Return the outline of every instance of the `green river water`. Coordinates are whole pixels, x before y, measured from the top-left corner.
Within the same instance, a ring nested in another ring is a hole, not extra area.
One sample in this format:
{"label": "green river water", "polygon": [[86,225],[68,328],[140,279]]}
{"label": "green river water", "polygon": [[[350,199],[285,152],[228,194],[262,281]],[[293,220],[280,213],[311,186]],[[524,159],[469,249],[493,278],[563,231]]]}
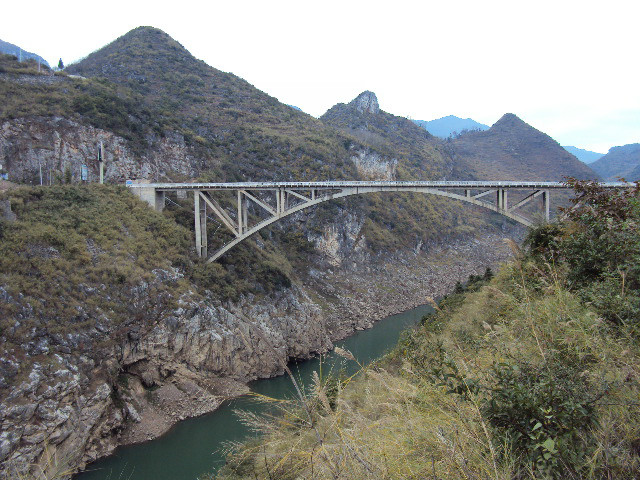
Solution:
{"label": "green river water", "polygon": [[[197,480],[202,474],[216,472],[226,462],[222,450],[226,442],[245,440],[253,434],[239,420],[234,411],[238,409],[259,413],[267,408],[250,396],[246,395],[225,403],[212,413],[180,422],[168,432],[156,440],[136,445],[118,448],[113,455],[90,465],[85,472],[74,476],[73,480]],[[417,323],[423,315],[432,311],[430,306],[421,306],[414,309],[388,317],[376,323],[372,329],[359,332],[335,344],[352,352],[360,363],[367,363],[380,357],[397,343],[402,330]],[[289,365],[292,371],[302,384],[308,385],[313,371],[319,369],[321,360],[323,371],[340,368],[343,363],[347,373],[354,373],[358,367],[354,362],[347,362],[332,352],[320,358],[316,358]],[[250,387],[253,392],[277,398],[289,398],[294,396],[294,388],[290,379],[286,375],[274,378],[251,382]]]}

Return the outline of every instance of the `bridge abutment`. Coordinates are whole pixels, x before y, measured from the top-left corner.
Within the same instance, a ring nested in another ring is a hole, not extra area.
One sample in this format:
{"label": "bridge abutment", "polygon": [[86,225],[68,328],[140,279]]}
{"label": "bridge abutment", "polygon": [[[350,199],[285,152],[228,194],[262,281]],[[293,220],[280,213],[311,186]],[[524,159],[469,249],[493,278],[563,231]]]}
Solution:
{"label": "bridge abutment", "polygon": [[155,210],[160,212],[163,211],[165,202],[165,190],[158,190],[154,187],[150,186],[141,186],[133,189],[134,193],[138,195],[141,199],[145,201]]}

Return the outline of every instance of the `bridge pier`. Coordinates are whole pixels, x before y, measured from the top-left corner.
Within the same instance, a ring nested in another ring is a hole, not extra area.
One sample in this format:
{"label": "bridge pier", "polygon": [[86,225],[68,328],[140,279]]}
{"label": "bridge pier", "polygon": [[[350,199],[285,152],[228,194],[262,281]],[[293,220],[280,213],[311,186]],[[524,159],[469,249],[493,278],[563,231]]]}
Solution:
{"label": "bridge pier", "polygon": [[497,208],[502,212],[508,212],[507,191],[506,189],[498,189],[496,193],[497,200],[496,201]]}
{"label": "bridge pier", "polygon": [[199,257],[207,257],[208,252],[207,230],[207,212],[206,210],[207,204],[202,197],[202,193],[196,190],[194,193],[194,217],[196,252]]}

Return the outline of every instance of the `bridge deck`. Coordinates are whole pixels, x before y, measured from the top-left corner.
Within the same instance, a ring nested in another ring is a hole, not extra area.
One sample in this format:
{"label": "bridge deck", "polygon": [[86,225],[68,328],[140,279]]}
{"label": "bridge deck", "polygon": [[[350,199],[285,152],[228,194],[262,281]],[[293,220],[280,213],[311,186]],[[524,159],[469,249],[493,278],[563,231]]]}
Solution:
{"label": "bridge deck", "polygon": [[[285,188],[327,190],[335,188],[383,187],[400,188],[476,189],[509,188],[534,189],[570,189],[564,182],[534,182],[512,181],[321,181],[319,182],[245,182],[223,183],[164,183],[132,184],[126,185],[131,188],[152,188],[158,191],[196,190],[229,190],[248,189],[253,190]],[[599,184],[605,188],[616,188],[633,187],[632,183],[616,182],[605,182]]]}

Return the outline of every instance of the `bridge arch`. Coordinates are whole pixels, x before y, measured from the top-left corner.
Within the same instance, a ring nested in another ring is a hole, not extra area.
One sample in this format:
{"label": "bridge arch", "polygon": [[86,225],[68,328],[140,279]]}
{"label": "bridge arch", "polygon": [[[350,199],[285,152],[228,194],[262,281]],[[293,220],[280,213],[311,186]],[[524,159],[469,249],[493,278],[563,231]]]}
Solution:
{"label": "bridge arch", "polygon": [[[532,226],[532,221],[516,211],[536,198],[541,197],[544,218],[548,221],[550,217],[550,190],[571,190],[567,184],[558,182],[480,181],[333,181],[329,182],[247,182],[225,183],[161,183],[149,184],[128,182],[128,186],[139,196],[160,212],[164,207],[166,192],[177,192],[185,198],[187,192],[193,192],[196,249],[199,256],[207,258],[208,254],[206,226],[208,210],[212,211],[233,234],[235,238],[216,251],[208,258],[209,262],[215,261],[236,245],[249,238],[264,228],[297,212],[324,202],[353,195],[381,192],[413,192],[430,194],[449,198],[479,206],[498,213],[526,226]],[[235,218],[212,197],[211,193],[217,191],[234,192],[237,196]],[[268,217],[250,227],[248,223],[247,202],[252,202],[268,213]],[[635,185],[627,182],[600,182],[601,188],[612,189],[630,188]],[[508,200],[510,191],[524,193],[524,197],[512,204]],[[273,197],[265,201],[265,196],[275,195],[275,207]]]}
{"label": "bridge arch", "polygon": [[[245,230],[212,254],[207,261],[211,262],[215,261],[235,246],[251,237],[266,227],[289,216],[322,203],[341,198],[356,195],[379,192],[417,192],[450,198],[477,205],[500,214],[528,227],[534,225],[531,221],[523,216],[506,208],[501,208],[496,204],[492,204],[486,201],[482,201],[472,196],[462,195],[452,192],[429,188],[418,188],[409,190],[401,188],[362,187],[360,188],[346,188],[337,193],[319,196],[313,199],[306,196],[307,200],[290,207],[259,222]],[[548,191],[539,191],[529,199],[542,195],[544,203],[548,201]],[[502,192],[498,191],[496,197],[500,196]],[[234,228],[233,232],[238,233]]]}

